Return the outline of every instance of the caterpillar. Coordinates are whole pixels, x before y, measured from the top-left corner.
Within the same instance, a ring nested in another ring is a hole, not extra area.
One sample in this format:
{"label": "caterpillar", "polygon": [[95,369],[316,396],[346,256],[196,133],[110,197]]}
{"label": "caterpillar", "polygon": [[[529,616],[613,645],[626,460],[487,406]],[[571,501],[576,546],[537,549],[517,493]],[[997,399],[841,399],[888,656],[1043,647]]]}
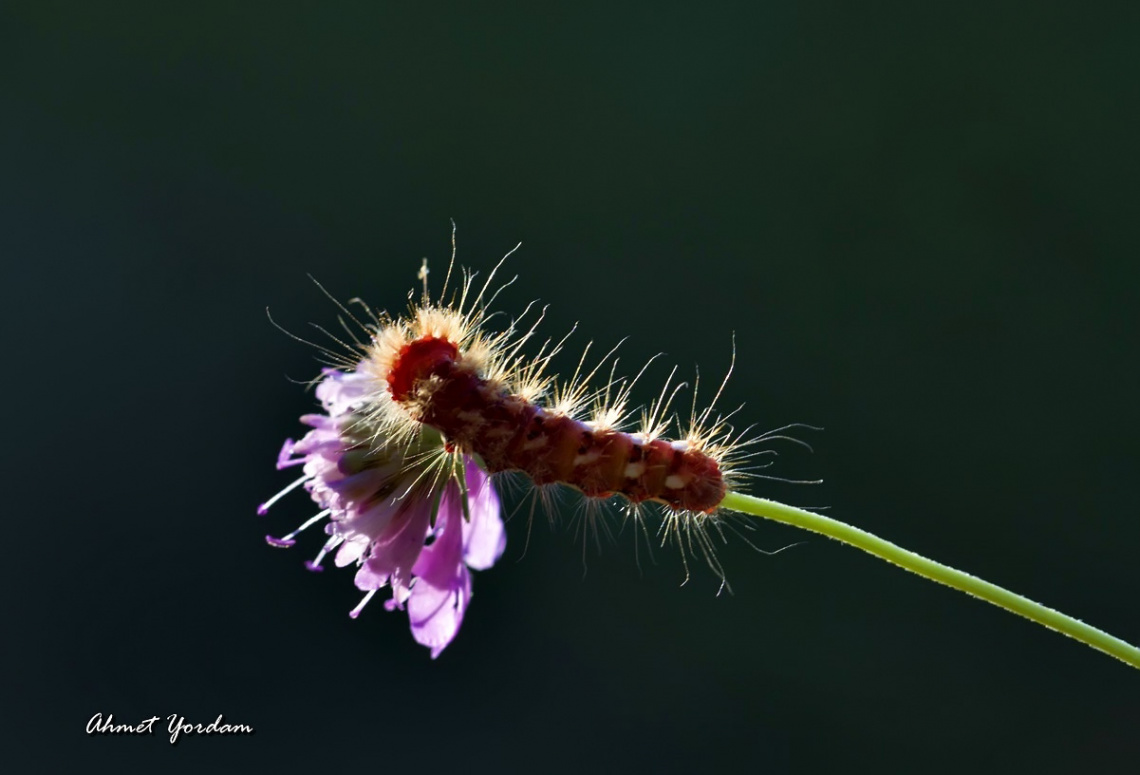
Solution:
{"label": "caterpillar", "polygon": [[[465,271],[460,292],[446,301],[432,302],[425,283],[423,295],[403,318],[378,317],[358,368],[375,380],[377,401],[374,410],[381,425],[396,437],[413,435],[422,424],[439,431],[454,451],[477,455],[489,473],[521,471],[536,485],[565,485],[592,499],[621,498],[632,506],[653,501],[676,513],[713,515],[733,477],[733,454],[743,446],[723,417],[713,417],[713,404],[691,417],[688,429],[677,441],[664,438],[673,421],[667,412],[681,383],[670,392],[671,375],[658,400],[645,411],[638,431],[623,430],[630,413],[627,409],[634,382],[611,376],[601,388],[590,389],[589,383],[614,351],[586,374],[584,366],[589,344],[571,381],[562,385],[546,374],[550,361],[562,348],[565,340],[552,347],[548,339],[535,359],[519,354],[523,345],[534,337],[537,323],[521,333],[520,318],[512,321],[505,332],[489,333],[484,324],[491,315],[486,297],[498,266],[472,298],[474,275]],[[450,267],[440,299],[446,298],[451,275]],[[426,260],[420,277],[426,277]]]}
{"label": "caterpillar", "polygon": [[[747,430],[738,434],[714,408],[732,371],[731,366],[709,406],[697,412],[695,388],[691,415],[679,438],[666,437],[676,422],[669,409],[683,383],[673,384],[675,369],[635,430],[629,429],[631,391],[646,369],[631,380],[617,377],[613,349],[590,369],[585,366],[590,346],[586,346],[572,378],[563,383],[548,374],[550,363],[567,342],[547,340],[534,358],[521,354],[524,345],[534,339],[545,310],[529,328],[522,325],[534,304],[497,333],[489,329],[493,301],[512,280],[491,292],[498,272],[511,250],[477,289],[475,273],[462,269],[457,291],[448,294],[455,266],[454,252],[441,290],[434,300],[429,292],[427,259],[421,268],[422,293],[409,295],[409,309],[403,316],[375,313],[358,299],[352,300],[367,312],[364,322],[344,305],[337,304],[358,330],[366,332],[365,340],[337,341],[352,354],[333,363],[367,377],[371,387],[366,409],[373,436],[387,443],[422,448],[419,438],[427,428],[441,436],[450,462],[435,462],[436,476],[449,476],[464,456],[471,456],[489,474],[523,473],[544,496],[548,488],[566,487],[584,496],[588,513],[603,502],[613,503],[644,527],[645,507],[656,506],[662,515],[662,540],[676,539],[687,569],[686,549],[702,555],[723,583],[724,578],[710,534],[724,527],[717,509],[726,492],[749,475],[742,464],[752,456],[747,448],[759,441],[785,437],[772,433],[746,440]],[[599,388],[589,384],[609,362],[609,375]]]}
{"label": "caterpillar", "polygon": [[[366,370],[390,396],[393,425],[406,419],[438,430],[456,450],[479,456],[488,472],[521,471],[536,485],[565,484],[594,499],[620,496],[633,505],[654,500],[676,511],[713,513],[726,491],[720,451],[708,443],[708,433],[691,432],[685,440],[671,442],[660,437],[661,428],[649,426],[634,434],[615,427],[623,411],[599,402],[590,420],[577,419],[578,401],[571,399],[545,406],[535,400],[545,392],[541,366],[525,368],[522,361],[495,362],[492,353],[507,343],[487,341],[480,328],[483,308],[470,312],[429,303],[413,309],[410,319],[383,327],[364,360]],[[563,393],[574,398],[587,394],[585,387],[575,384]]]}

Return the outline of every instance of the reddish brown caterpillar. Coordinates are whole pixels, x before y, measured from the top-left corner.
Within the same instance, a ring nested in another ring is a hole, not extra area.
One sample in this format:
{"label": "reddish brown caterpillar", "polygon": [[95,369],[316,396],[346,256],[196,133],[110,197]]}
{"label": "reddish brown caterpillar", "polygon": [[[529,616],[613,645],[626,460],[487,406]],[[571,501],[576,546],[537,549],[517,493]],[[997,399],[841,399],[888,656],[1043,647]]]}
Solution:
{"label": "reddish brown caterpillar", "polygon": [[726,492],[720,467],[713,457],[683,442],[669,442],[662,439],[647,440],[619,430],[598,427],[564,414],[556,414],[511,391],[505,383],[489,380],[462,357],[455,342],[428,334],[407,343],[397,352],[386,378],[393,401],[403,404],[418,402],[418,421],[439,430],[456,448],[479,455],[490,474],[514,470],[525,472],[536,485],[557,484],[571,485],[588,497],[622,496],[635,504],[647,500],[660,502],[675,510],[713,512]]}
{"label": "reddish brown caterpillar", "polygon": [[[587,346],[573,378],[561,385],[545,372],[565,341],[544,343],[537,356],[523,356],[520,348],[534,337],[536,322],[524,331],[517,318],[500,333],[488,330],[489,307],[498,291],[489,296],[494,270],[475,294],[474,275],[465,272],[459,289],[449,297],[447,291],[452,272],[450,267],[437,303],[429,297],[425,259],[422,297],[412,302],[407,316],[376,315],[361,303],[371,321],[362,323],[343,305],[340,309],[367,334],[364,342],[354,335],[352,344],[335,340],[353,353],[349,356],[324,349],[338,367],[367,375],[375,385],[364,408],[372,433],[388,444],[406,443],[409,449],[425,450],[424,433],[429,427],[443,437],[443,445],[417,454],[438,455],[437,472],[453,471],[461,455],[475,456],[489,473],[520,471],[541,489],[564,484],[582,493],[589,503],[615,498],[640,525],[646,504],[659,504],[662,512],[661,539],[675,539],[685,554],[699,552],[722,579],[724,575],[715,556],[712,532],[722,536],[723,522],[716,509],[726,493],[739,479],[746,446],[777,436],[770,434],[746,441],[710,406],[697,413],[695,406],[680,440],[663,438],[675,421],[668,410],[682,383],[670,387],[672,375],[651,407],[642,413],[638,431],[625,431],[629,393],[640,374],[632,380],[617,378],[613,350],[586,374]],[[608,361],[609,377],[600,388],[589,388],[588,383]]]}

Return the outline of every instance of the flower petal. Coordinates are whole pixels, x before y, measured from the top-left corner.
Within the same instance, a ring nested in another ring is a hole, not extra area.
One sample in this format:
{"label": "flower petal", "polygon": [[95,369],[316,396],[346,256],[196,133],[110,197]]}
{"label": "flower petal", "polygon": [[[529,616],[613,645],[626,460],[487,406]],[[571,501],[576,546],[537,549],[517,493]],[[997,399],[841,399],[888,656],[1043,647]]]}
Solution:
{"label": "flower petal", "polygon": [[346,539],[338,551],[335,557],[334,562],[337,567],[344,567],[359,560],[367,549],[369,544],[368,536],[360,533],[357,533]]}
{"label": "flower petal", "polygon": [[469,504],[470,522],[464,524],[463,536],[464,556],[467,565],[476,570],[484,570],[491,567],[504,552],[506,544],[506,533],[500,516],[501,504],[489,477],[473,461],[467,460],[466,477],[469,493]]}
{"label": "flower petal", "polygon": [[452,579],[453,583],[442,586],[436,586],[423,577],[417,579],[407,603],[407,608],[413,636],[418,643],[430,647],[432,659],[436,658],[454,638],[462,622],[466,607],[471,597],[471,577],[465,566],[460,565],[458,578]]}
{"label": "flower petal", "polygon": [[355,587],[363,591],[369,591],[382,588],[387,585],[389,576],[385,573],[377,573],[373,570],[365,563],[359,567],[354,578]]}
{"label": "flower petal", "polygon": [[423,550],[413,569],[416,577],[425,578],[437,586],[444,586],[457,577],[459,568],[464,567],[463,548],[464,520],[460,494],[457,485],[450,481],[440,499],[435,541]]}
{"label": "flower petal", "polygon": [[413,567],[422,553],[428,532],[432,506],[430,498],[403,499],[388,525],[372,544],[371,555],[365,564],[372,574],[388,578],[397,597],[411,585]]}
{"label": "flower petal", "polygon": [[414,568],[417,579],[411,590],[407,605],[412,632],[417,642],[432,648],[432,658],[437,657],[456,635],[471,594],[471,578],[463,559],[463,538],[465,527],[460,493],[455,483],[449,483],[441,498],[437,524],[437,539],[422,552]]}

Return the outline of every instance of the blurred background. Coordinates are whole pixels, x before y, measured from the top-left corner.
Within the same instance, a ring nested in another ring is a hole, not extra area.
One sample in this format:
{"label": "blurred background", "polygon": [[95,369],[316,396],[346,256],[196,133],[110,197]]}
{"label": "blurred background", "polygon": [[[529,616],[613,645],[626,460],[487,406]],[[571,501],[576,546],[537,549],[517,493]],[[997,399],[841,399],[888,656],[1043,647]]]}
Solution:
{"label": "blurred background", "polygon": [[[0,249],[4,268],[9,546],[4,571],[5,771],[156,771],[611,772],[1131,772],[1140,754],[1140,673],[1086,647],[837,544],[769,523],[747,537],[771,557],[733,539],[719,552],[734,594],[698,563],[688,584],[675,549],[636,554],[628,528],[599,555],[575,535],[569,498],[553,531],[539,514],[527,548],[527,499],[512,495],[507,555],[481,574],[460,635],[436,662],[410,638],[406,616],[374,604],[355,622],[346,615],[359,599],[350,570],[306,573],[321,537],[309,534],[290,552],[267,548],[262,535],[287,533],[313,510],[300,494],[259,518],[254,508],[292,479],[273,462],[315,400],[299,384],[317,371],[315,352],[272,327],[265,311],[292,332],[335,323],[336,309],[305,276],[312,273],[335,296],[402,311],[423,256],[444,268],[456,219],[460,263],[484,273],[519,242],[498,307],[515,314],[533,299],[551,305],[542,332],[558,337],[578,322],[563,368],[590,339],[606,350],[620,339],[630,372],[661,351],[636,397],[651,400],[672,364],[714,382],[738,356],[723,402],[761,430],[804,421],[815,454],[785,444],[769,474],[823,484],[755,483],[753,493],[813,507],[1084,619],[1134,643],[1140,641],[1137,368],[1138,12],[1060,3],[932,6],[903,3],[433,4],[35,3],[0,9]],[[98,711],[124,723],[167,714],[253,725],[253,737],[87,737],[83,726]]]}

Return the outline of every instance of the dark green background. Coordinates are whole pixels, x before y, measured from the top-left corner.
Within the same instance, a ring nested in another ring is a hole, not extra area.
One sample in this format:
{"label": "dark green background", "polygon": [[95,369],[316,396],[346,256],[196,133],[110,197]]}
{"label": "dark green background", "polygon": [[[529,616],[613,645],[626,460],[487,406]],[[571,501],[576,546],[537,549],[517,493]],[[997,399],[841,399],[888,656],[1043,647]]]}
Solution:
{"label": "dark green background", "polygon": [[[721,553],[736,594],[716,597],[716,577],[699,566],[689,584],[672,549],[638,571],[629,531],[584,570],[567,503],[554,532],[539,518],[525,558],[526,518],[510,522],[507,557],[475,580],[475,598],[459,637],[436,663],[409,636],[406,618],[374,606],[355,622],[345,615],[358,599],[349,571],[304,572],[319,536],[286,553],[265,547],[263,533],[284,534],[311,510],[299,495],[262,520],[254,507],[290,480],[272,462],[313,398],[291,382],[314,374],[313,354],[269,325],[265,307],[291,331],[336,321],[334,308],[305,277],[311,272],[336,295],[399,310],[423,255],[443,268],[455,217],[461,263],[485,272],[520,239],[506,270],[520,278],[498,305],[514,313],[534,298],[552,305],[542,331],[610,345],[623,337],[630,371],[659,350],[684,373],[723,374],[735,335],[738,363],[724,400],[762,430],[798,420],[823,426],[812,455],[786,447],[772,474],[825,480],[815,487],[757,483],[753,492],[812,506],[1069,612],[1133,642],[1140,641],[1136,278],[1140,15],[1079,4],[752,3],[503,5],[38,3],[0,10],[0,253],[4,259],[8,507],[3,748],[12,772],[37,770],[494,772],[1133,772],[1140,755],[1140,673],[1045,630],[825,540],[762,523],[750,537],[763,549],[804,543],[770,558],[734,540]],[[83,725],[97,711],[128,721],[175,712],[204,723],[219,714],[257,728],[251,738],[87,738]],[[638,399],[654,398],[664,364],[646,378]]]}

